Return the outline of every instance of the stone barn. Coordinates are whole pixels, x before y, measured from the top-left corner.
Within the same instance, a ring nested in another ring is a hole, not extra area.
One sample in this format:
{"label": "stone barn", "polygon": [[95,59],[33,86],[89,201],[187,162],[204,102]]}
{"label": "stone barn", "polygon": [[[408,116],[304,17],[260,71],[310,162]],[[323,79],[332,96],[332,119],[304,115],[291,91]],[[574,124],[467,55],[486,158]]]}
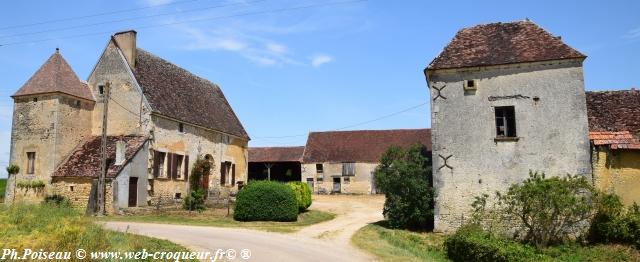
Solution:
{"label": "stone barn", "polygon": [[310,132],[302,159],[302,181],[308,183],[315,193],[377,194],[375,182],[373,178],[375,169],[379,163],[379,159],[388,147],[393,146],[407,147],[416,144],[421,144],[429,151],[431,151],[431,134],[429,129],[399,129],[395,130],[368,130],[346,131]]}
{"label": "stone barn", "polygon": [[595,186],[604,191],[618,194],[625,205],[631,205],[635,202],[640,204],[640,90],[630,90],[587,92],[587,101],[591,146],[591,152],[593,172],[593,181]]}
{"label": "stone barn", "polygon": [[[221,90],[219,86],[159,57],[137,47],[135,30],[115,34],[110,38],[86,82],[81,82],[57,50],[14,96],[14,107],[10,163],[21,166],[20,174],[10,175],[6,198],[8,202],[24,200],[40,201],[45,195],[58,194],[66,196],[77,206],[86,206],[91,192],[95,190],[92,185],[100,170],[99,155],[105,102],[109,100],[106,118],[108,165],[106,210],[117,212],[119,208],[169,204],[180,201],[190,191],[188,180],[191,166],[199,157],[213,163],[212,172],[202,178],[208,198],[223,197],[238,190],[238,186],[247,180],[248,146],[249,137]],[[36,191],[20,185],[41,183]]]}
{"label": "stone barn", "polygon": [[301,181],[301,161],[304,150],[304,146],[298,147],[257,147],[249,148],[249,180],[272,180],[284,182],[295,181]]}
{"label": "stone barn", "polygon": [[529,20],[516,22],[484,24],[461,29],[424,71],[430,93],[434,185],[437,194],[435,212],[435,230],[440,232],[453,231],[468,219],[474,197],[484,193],[493,194],[527,178],[530,170],[544,172],[549,176],[572,174],[591,176],[587,115],[582,64],[586,56],[563,42],[560,36],[554,36]]}

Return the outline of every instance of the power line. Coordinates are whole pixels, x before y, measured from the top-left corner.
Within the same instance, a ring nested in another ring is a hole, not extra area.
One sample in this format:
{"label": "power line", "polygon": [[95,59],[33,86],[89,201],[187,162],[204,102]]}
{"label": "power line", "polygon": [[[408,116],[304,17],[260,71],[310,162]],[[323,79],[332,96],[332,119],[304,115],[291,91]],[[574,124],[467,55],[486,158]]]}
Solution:
{"label": "power line", "polygon": [[9,38],[21,36],[33,35],[53,32],[64,31],[74,29],[89,27],[106,24],[116,23],[139,20],[163,16],[194,12],[202,11],[219,8],[227,7],[232,6],[253,4],[254,3],[268,1],[266,0],[255,0],[257,1],[244,2],[240,2],[229,4],[218,5],[198,8],[183,10],[178,11],[152,15],[120,19],[100,22],[59,28],[30,32],[7,35],[0,36],[2,38]]}
{"label": "power line", "polygon": [[[354,127],[363,125],[381,120],[406,112],[416,109],[428,104],[428,102],[425,102],[420,104],[409,107],[402,110],[398,111],[379,117],[369,120],[350,125],[330,130],[326,130],[329,131],[338,131]],[[272,139],[289,138],[305,136],[309,135],[307,134],[298,134],[296,135],[279,136],[263,137],[255,137],[251,139]]]}
{"label": "power line", "polygon": [[110,101],[114,102],[116,104],[126,111],[135,116],[139,117],[139,114],[132,111],[125,107],[115,100],[111,98],[110,97]]}
{"label": "power line", "polygon": [[[294,7],[276,9],[261,11],[243,13],[225,16],[212,17],[208,18],[187,20],[183,21],[160,24],[137,27],[136,30],[142,29],[160,27],[173,25],[190,23],[224,19],[246,16],[257,15],[290,11],[308,9],[316,7],[320,7],[338,5],[348,4],[368,1],[366,0],[353,0],[349,1],[343,1],[331,2]],[[29,41],[12,42],[0,44],[0,47],[5,46],[37,43],[56,40],[77,38],[96,35],[111,34],[113,31],[104,31],[102,32],[98,32],[53,38],[42,39]]]}
{"label": "power line", "polygon": [[0,30],[29,27],[51,23],[55,23],[67,21],[77,20],[81,19],[114,14],[137,11],[159,7],[180,4],[188,2],[195,2],[201,0],[187,0],[185,1],[178,1],[170,3],[164,4],[153,5],[144,7],[129,9],[124,9],[88,15],[72,17],[50,20],[45,21],[27,24],[16,25],[4,27],[0,27]]}

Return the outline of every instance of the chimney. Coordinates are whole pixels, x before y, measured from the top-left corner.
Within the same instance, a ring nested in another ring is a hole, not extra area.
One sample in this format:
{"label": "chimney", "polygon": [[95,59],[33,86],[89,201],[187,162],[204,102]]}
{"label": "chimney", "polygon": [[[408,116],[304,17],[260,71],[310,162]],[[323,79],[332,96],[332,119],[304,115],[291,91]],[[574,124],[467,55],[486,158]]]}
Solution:
{"label": "chimney", "polygon": [[131,68],[135,68],[136,48],[136,36],[137,32],[133,30],[119,32],[114,34],[113,38],[123,53],[125,57]]}

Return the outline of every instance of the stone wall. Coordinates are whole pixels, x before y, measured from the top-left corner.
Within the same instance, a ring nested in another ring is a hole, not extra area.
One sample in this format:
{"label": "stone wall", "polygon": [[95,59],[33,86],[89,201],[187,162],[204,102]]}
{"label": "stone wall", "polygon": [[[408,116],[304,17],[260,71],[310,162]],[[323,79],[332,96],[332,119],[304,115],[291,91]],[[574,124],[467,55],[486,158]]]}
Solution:
{"label": "stone wall", "polygon": [[[89,200],[93,178],[85,177],[54,177],[51,185],[53,194],[58,194],[63,196],[68,199],[73,207],[85,211]],[[114,214],[117,210],[114,206],[113,183],[111,179],[106,179],[105,201],[105,210],[107,214]]]}
{"label": "stone wall", "polygon": [[[548,176],[571,174],[590,175],[589,143],[582,64],[582,60],[565,60],[536,63],[521,64],[429,72],[429,81],[431,100],[434,186],[437,193],[435,213],[435,230],[443,232],[454,230],[468,217],[474,197],[484,193],[493,194],[496,190],[505,191],[511,184],[518,183],[527,178],[530,170],[546,172]],[[496,140],[495,106],[515,106],[517,140],[504,141]],[[463,82],[467,80],[475,80],[478,91],[465,91]]]}
{"label": "stone wall", "polygon": [[356,172],[355,176],[350,176],[348,177],[342,176],[342,163],[333,163],[327,162],[323,164],[323,173],[319,175],[316,171],[316,163],[310,164],[302,164],[302,174],[301,176],[302,182],[308,183],[308,179],[313,179],[314,186],[313,191],[315,193],[322,192],[331,193],[333,190],[333,178],[340,178],[341,193],[352,194],[368,194],[372,193],[372,185],[373,173],[378,164],[376,163],[356,163],[355,172]]}
{"label": "stone wall", "polygon": [[604,147],[599,147],[593,151],[592,157],[593,171],[593,178],[594,184],[597,188],[606,192],[613,193],[619,195],[623,203],[628,206],[635,202],[640,204],[640,175],[640,150],[609,150]]}

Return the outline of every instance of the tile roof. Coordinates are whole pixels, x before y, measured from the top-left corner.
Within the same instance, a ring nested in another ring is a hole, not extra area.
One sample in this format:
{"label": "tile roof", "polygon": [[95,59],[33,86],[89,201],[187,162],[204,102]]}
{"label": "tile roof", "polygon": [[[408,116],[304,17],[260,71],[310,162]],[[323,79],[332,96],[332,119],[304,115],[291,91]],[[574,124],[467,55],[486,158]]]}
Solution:
{"label": "tile roof", "polygon": [[608,145],[612,149],[640,149],[640,139],[636,136],[634,136],[631,132],[627,131],[607,131],[601,132],[595,131],[597,132],[589,132],[589,138],[595,146]]}
{"label": "tile roof", "polygon": [[[69,157],[58,166],[53,176],[72,177],[98,177],[101,167],[101,136],[92,136],[86,140],[73,151]],[[114,165],[115,160],[116,142],[121,139],[126,143],[125,163],[132,159],[135,155],[143,146],[147,140],[147,137],[139,136],[109,136],[107,142],[107,149],[108,163],[112,163],[108,167],[107,177],[110,178],[116,177],[125,165]]]}
{"label": "tile roof", "polygon": [[248,139],[248,135],[226,99],[220,88],[216,85],[207,80],[194,75],[184,69],[177,66],[148,52],[138,48],[137,51],[135,68],[132,70],[154,112],[166,116],[243,138]]}
{"label": "tile roof", "polygon": [[95,101],[87,85],[79,80],[77,76],[70,66],[58,51],[58,50],[48,58],[48,59],[34,74],[12,97],[16,97],[20,96],[49,93],[55,93],[57,92],[66,94],[91,101]]}
{"label": "tile roof", "polygon": [[585,58],[585,55],[567,45],[558,37],[552,35],[531,21],[518,21],[507,23],[494,23],[479,25],[468,28],[461,29],[439,55],[426,68],[430,70],[484,66],[553,60],[575,58]]}
{"label": "tile roof", "polygon": [[305,146],[301,146],[297,147],[253,147],[248,149],[249,155],[249,162],[300,162],[304,151]]}
{"label": "tile roof", "polygon": [[425,146],[431,152],[431,129],[398,129],[396,130],[369,130],[347,131],[317,132],[311,132],[309,135],[303,157],[303,163],[334,162],[359,162],[376,163],[385,150],[392,145],[404,147],[419,143]]}
{"label": "tile roof", "polygon": [[586,92],[587,111],[590,131],[630,131],[636,135],[640,135],[640,91],[636,90],[621,90],[617,91],[608,91]]}

